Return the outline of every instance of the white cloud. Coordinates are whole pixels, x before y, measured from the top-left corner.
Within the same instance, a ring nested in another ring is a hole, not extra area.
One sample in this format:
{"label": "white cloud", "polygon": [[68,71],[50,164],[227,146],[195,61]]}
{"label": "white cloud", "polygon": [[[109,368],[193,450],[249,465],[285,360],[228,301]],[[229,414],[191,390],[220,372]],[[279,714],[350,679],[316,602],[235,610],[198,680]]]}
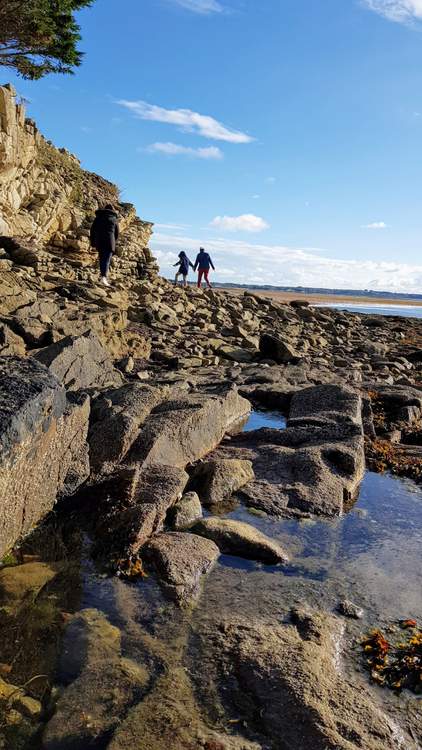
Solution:
{"label": "white cloud", "polygon": [[366,225],[362,225],[362,227],[360,228],[367,229],[376,230],[380,230],[388,228],[388,226],[385,222],[381,221],[377,221],[379,222],[373,222]]}
{"label": "white cloud", "polygon": [[276,178],[272,176],[268,177],[267,177],[265,181],[268,184],[275,184],[276,182]]}
{"label": "white cloud", "polygon": [[392,21],[403,23],[408,23],[413,21],[422,19],[422,0],[363,0],[364,5],[371,10],[383,16]]}
{"label": "white cloud", "polygon": [[251,142],[255,139],[245,133],[228,128],[211,116],[200,114],[188,109],[181,109],[171,110],[155,105],[151,105],[144,101],[120,100],[116,102],[130,111],[138,118],[144,120],[164,123],[174,125],[186,132],[192,132],[204,137],[214,140],[219,140],[238,144]]}
{"label": "white cloud", "polygon": [[170,142],[163,143],[157,142],[147,147],[146,150],[150,153],[159,153],[171,156],[183,155],[195,158],[209,160],[219,160],[223,159],[223,152],[218,147],[210,146],[212,147],[198,148],[187,147]]}
{"label": "white cloud", "polygon": [[175,224],[159,223],[155,223],[154,226],[154,230],[158,229],[163,230],[177,231],[177,232],[181,231],[185,231],[190,228],[190,225],[182,224]]}
{"label": "white cloud", "polygon": [[269,224],[264,219],[253,214],[246,214],[234,217],[228,216],[218,216],[214,218],[210,224],[211,227],[225,231],[234,232],[243,232],[254,233],[263,231],[269,228]]}
{"label": "white cloud", "polygon": [[218,0],[173,0],[173,2],[183,8],[194,12],[200,14],[204,14],[219,13],[223,11],[223,7]]}
{"label": "white cloud", "polygon": [[189,252],[192,261],[201,245],[209,251],[216,266],[215,279],[234,283],[348,289],[368,289],[412,293],[422,293],[422,265],[355,259],[340,259],[333,257],[323,257],[317,254],[317,249],[294,248],[278,245],[268,245],[223,238],[195,237],[156,233],[153,237],[152,248],[160,263],[161,271],[164,275],[173,276],[172,265],[181,249]]}

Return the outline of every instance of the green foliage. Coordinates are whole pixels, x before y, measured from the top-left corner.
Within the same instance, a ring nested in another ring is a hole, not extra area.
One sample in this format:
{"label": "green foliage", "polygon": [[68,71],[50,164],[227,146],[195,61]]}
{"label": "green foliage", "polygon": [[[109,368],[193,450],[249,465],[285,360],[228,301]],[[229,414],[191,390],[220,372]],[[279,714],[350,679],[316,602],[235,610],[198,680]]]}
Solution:
{"label": "green foliage", "polygon": [[80,38],[80,29],[74,18],[74,12],[91,5],[94,0],[0,0],[0,65],[14,68],[22,77],[34,80],[42,77],[49,73],[72,73],[74,67],[81,65],[82,53],[76,48]]}
{"label": "green foliage", "polygon": [[11,553],[7,553],[0,561],[0,568],[3,567],[10,567],[15,566],[19,563],[18,562],[17,558]]}

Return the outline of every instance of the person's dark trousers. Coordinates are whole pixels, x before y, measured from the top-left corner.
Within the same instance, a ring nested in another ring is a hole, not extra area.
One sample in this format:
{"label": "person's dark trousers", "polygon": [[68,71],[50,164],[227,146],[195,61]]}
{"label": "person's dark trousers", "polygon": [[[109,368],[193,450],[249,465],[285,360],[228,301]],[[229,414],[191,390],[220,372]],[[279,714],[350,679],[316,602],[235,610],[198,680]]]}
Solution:
{"label": "person's dark trousers", "polygon": [[113,253],[109,251],[104,251],[100,250],[99,252],[100,272],[102,277],[107,276],[109,269],[111,261],[112,255]]}

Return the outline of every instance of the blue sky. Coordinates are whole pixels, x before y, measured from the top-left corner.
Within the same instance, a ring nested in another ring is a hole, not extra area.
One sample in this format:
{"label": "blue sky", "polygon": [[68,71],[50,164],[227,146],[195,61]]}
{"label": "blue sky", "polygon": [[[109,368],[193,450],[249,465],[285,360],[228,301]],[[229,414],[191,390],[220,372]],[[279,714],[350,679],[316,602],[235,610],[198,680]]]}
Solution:
{"label": "blue sky", "polygon": [[85,60],[74,77],[52,76],[34,84],[9,76],[21,95],[30,100],[28,110],[46,136],[77,154],[84,166],[118,183],[124,200],[135,203],[141,217],[157,223],[153,247],[167,276],[180,248],[193,254],[200,243],[211,249],[218,270],[215,277],[223,281],[422,291],[422,147],[422,0],[141,0],[99,0],[80,14]]}

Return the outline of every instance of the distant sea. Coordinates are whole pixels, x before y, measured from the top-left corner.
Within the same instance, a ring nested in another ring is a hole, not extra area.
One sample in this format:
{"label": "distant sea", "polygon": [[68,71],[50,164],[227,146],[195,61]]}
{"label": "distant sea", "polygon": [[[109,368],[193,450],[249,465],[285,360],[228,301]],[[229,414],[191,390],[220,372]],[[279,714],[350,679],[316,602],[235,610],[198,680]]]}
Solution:
{"label": "distant sea", "polygon": [[360,304],[334,303],[321,303],[315,306],[334,308],[351,312],[375,315],[394,316],[418,318],[422,318],[422,306],[404,305],[394,305]]}

